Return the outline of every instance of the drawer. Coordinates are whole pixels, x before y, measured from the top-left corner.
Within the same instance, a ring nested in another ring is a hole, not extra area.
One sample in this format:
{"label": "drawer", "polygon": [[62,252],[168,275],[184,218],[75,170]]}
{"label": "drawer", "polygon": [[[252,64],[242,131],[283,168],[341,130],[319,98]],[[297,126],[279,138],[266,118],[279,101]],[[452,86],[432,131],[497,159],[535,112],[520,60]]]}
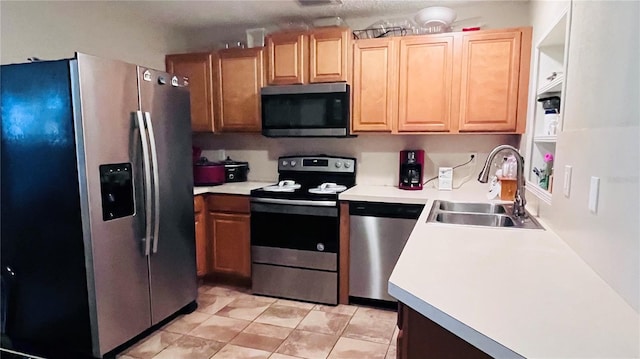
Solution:
{"label": "drawer", "polygon": [[194,197],[194,213],[198,213],[204,210],[204,199],[202,195],[199,195]]}
{"label": "drawer", "polygon": [[222,212],[243,213],[250,214],[250,202],[248,196],[238,195],[211,195],[207,197],[207,207],[210,212]]}

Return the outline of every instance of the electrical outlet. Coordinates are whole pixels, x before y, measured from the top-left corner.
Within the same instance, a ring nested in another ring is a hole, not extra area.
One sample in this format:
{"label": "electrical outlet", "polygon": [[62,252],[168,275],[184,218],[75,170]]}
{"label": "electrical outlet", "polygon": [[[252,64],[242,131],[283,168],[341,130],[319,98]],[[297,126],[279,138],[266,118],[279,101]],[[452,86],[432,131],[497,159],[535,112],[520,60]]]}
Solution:
{"label": "electrical outlet", "polygon": [[564,196],[568,198],[570,197],[571,179],[572,170],[572,166],[569,165],[565,165],[564,171],[564,175],[563,192]]}

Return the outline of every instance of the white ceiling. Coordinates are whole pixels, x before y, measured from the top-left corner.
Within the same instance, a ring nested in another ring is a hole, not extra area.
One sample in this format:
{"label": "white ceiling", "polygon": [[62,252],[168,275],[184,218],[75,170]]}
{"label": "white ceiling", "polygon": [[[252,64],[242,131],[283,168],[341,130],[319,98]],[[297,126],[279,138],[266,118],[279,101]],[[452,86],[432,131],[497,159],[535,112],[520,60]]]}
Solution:
{"label": "white ceiling", "polygon": [[200,1],[189,0],[159,1],[150,0],[138,1],[118,1],[112,0],[112,5],[120,6],[130,14],[138,16],[150,21],[168,26],[193,29],[232,25],[262,26],[275,24],[290,20],[308,20],[321,17],[339,16],[345,18],[376,16],[385,16],[412,12],[430,6],[448,6],[453,8],[471,5],[477,6],[490,1],[470,0],[452,0],[436,1],[414,0],[342,0],[342,4],[336,5],[302,6],[295,0],[222,0]]}

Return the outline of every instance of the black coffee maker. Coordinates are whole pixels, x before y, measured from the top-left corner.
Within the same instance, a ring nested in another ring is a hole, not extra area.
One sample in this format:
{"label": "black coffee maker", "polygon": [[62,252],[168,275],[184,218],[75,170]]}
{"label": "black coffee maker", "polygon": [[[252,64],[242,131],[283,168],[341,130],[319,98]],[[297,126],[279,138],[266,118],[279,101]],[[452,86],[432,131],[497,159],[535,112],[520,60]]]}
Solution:
{"label": "black coffee maker", "polygon": [[400,152],[399,181],[398,187],[401,189],[410,190],[421,190],[423,187],[423,183],[424,155],[425,154],[424,150],[404,150]]}

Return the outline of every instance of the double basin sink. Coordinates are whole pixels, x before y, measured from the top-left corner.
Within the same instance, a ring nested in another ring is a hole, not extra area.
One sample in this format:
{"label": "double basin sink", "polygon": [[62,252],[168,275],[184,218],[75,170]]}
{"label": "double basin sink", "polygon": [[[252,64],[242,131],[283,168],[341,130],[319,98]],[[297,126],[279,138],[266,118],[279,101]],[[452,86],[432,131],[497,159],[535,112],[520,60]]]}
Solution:
{"label": "double basin sink", "polygon": [[510,204],[480,203],[466,203],[452,202],[436,200],[434,203],[427,221],[461,225],[471,225],[495,227],[525,228],[528,229],[543,229],[537,221],[527,214],[526,219],[517,218],[512,215],[514,205]]}

